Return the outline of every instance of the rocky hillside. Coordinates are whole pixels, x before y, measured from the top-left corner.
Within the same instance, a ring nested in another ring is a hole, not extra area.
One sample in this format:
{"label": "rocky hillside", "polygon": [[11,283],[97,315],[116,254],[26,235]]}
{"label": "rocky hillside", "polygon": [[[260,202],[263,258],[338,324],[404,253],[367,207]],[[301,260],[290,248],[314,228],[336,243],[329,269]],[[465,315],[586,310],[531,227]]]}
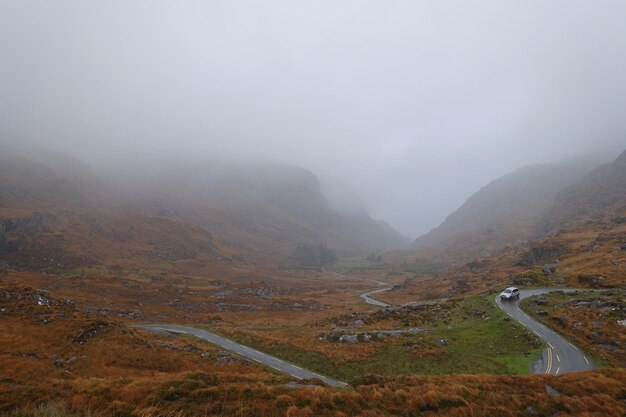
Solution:
{"label": "rocky hillside", "polygon": [[316,175],[304,169],[279,163],[254,161],[249,163],[214,161],[209,163],[182,164],[175,162],[161,164],[148,178],[142,179],[140,184],[126,183],[126,192],[133,196],[132,200],[148,210],[154,210],[158,213],[169,213],[181,219],[200,225],[213,233],[229,245],[251,255],[272,253],[282,255],[289,253],[299,244],[312,244],[325,243],[341,253],[352,254],[401,248],[410,241],[383,222],[372,219],[367,212],[343,214],[331,209],[321,190]]}
{"label": "rocky hillside", "polygon": [[542,231],[547,232],[559,229],[568,229],[585,224],[604,223],[626,223],[626,150],[614,162],[596,168],[580,181],[560,191],[556,197],[554,205],[542,225]]}
{"label": "rocky hillside", "polygon": [[474,194],[457,210],[448,216],[442,224],[427,234],[417,239],[413,245],[414,249],[425,250],[434,250],[446,259],[460,259],[486,255],[501,250],[507,245],[521,243],[537,236],[539,226],[553,207],[558,193],[566,187],[576,183],[588,173],[591,168],[587,162],[563,165],[534,165],[525,167],[492,182]]}
{"label": "rocky hillside", "polygon": [[132,263],[153,266],[174,263],[185,271],[204,268],[226,262],[278,265],[299,244],[326,244],[341,253],[357,253],[401,247],[407,240],[384,223],[373,220],[368,215],[346,216],[331,210],[321,191],[315,175],[303,169],[275,163],[235,163],[215,162],[189,165],[177,163],[142,165],[140,170],[119,170],[116,176],[94,175],[88,167],[66,156],[55,154],[26,157],[5,153],[0,162],[0,264],[12,268],[44,270],[65,270],[95,265],[129,268]]}

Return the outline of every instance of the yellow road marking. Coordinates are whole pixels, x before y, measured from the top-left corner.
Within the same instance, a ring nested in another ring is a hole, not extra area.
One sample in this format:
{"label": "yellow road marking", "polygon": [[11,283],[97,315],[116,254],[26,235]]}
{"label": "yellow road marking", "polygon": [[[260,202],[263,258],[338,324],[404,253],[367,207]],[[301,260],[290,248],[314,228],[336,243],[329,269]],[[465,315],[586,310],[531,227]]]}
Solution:
{"label": "yellow road marking", "polygon": [[552,366],[552,351],[549,347],[547,350],[548,357],[546,370],[545,373],[545,374],[549,374],[551,370]]}

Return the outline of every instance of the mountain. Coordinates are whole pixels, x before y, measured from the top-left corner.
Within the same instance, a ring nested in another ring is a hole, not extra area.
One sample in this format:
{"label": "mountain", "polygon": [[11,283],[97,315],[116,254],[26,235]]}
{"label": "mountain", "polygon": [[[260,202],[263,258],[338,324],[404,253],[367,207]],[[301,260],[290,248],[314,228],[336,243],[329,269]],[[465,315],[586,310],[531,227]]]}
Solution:
{"label": "mountain", "polygon": [[54,271],[71,270],[87,266],[107,268],[165,270],[174,266],[184,273],[218,271],[246,264],[276,266],[299,245],[324,243],[341,254],[353,255],[400,247],[407,243],[406,239],[383,222],[373,220],[366,212],[355,215],[342,215],[332,210],[323,196],[316,176],[307,170],[279,163],[253,161],[241,162],[211,161],[193,164],[177,162],[146,162],[118,169],[115,174],[99,172],[95,175],[89,167],[65,155],[40,153],[25,156],[4,151],[0,157],[0,267]]}
{"label": "mountain", "polygon": [[[214,233],[230,246],[251,254],[260,253],[287,254],[300,244],[313,244],[324,243],[346,254],[360,254],[370,251],[380,251],[405,247],[410,241],[382,221],[373,220],[366,210],[341,213],[331,207],[323,194],[316,176],[308,170],[271,161],[234,161],[215,160],[207,162],[185,163],[178,161],[161,162],[157,167],[147,167],[138,175],[123,174],[124,190],[130,201],[156,213],[171,212],[181,219],[197,224]],[[130,181],[126,178],[136,178]]]}
{"label": "mountain", "polygon": [[595,169],[578,182],[561,190],[557,195],[553,206],[542,225],[542,231],[547,232],[557,229],[570,229],[583,224],[606,223],[621,223],[626,222],[626,150],[616,160],[609,164],[603,165]]}
{"label": "mountain", "polygon": [[556,165],[534,165],[523,167],[488,184],[473,195],[458,209],[447,217],[443,223],[425,235],[418,238],[413,245],[414,249],[436,253],[440,259],[455,260],[483,256],[503,250],[506,245],[518,244],[538,236],[541,223],[552,209],[558,194],[564,188],[574,184],[585,176],[593,166],[589,161]]}

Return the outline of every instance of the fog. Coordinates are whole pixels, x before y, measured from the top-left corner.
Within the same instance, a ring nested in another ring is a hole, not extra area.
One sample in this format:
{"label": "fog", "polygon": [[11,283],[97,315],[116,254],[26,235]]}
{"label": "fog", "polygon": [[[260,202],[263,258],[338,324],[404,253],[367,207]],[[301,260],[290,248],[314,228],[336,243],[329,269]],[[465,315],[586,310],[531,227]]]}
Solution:
{"label": "fog", "polygon": [[185,158],[219,155],[268,158],[308,168],[326,183],[338,182],[356,190],[373,216],[386,220],[404,234],[414,237],[428,231],[484,184],[523,165],[564,160],[591,153],[613,154],[626,147],[626,2],[618,1],[351,1],[106,1],[100,2],[3,0],[0,4],[0,142],[28,143],[69,153],[97,167],[114,161],[175,156]]}

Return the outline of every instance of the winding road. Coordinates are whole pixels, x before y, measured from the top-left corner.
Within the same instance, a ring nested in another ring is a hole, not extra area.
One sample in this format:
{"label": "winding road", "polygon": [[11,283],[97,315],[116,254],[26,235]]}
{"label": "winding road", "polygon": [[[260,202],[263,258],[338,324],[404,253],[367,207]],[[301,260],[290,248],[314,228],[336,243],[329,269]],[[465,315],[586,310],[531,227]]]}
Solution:
{"label": "winding road", "polygon": [[558,375],[569,372],[585,371],[595,369],[593,362],[586,356],[584,352],[566,339],[551,329],[533,319],[521,310],[519,306],[520,300],[533,296],[556,291],[573,292],[576,290],[566,289],[532,289],[530,290],[520,290],[520,295],[519,300],[509,301],[501,301],[500,297],[496,297],[496,304],[510,316],[533,332],[539,337],[545,341],[548,346],[543,352],[541,363],[534,369],[534,373],[540,373]]}
{"label": "winding road", "polygon": [[[586,356],[584,352],[556,332],[533,319],[521,310],[519,306],[520,300],[533,296],[555,291],[573,292],[577,290],[565,289],[533,289],[529,290],[520,290],[520,299],[513,301],[501,301],[498,296],[494,302],[511,317],[532,331],[539,337],[544,340],[548,347],[543,350],[542,358],[535,366],[532,372],[544,374],[558,375],[569,372],[585,371],[595,369],[593,362]],[[181,334],[189,334],[250,359],[300,380],[318,379],[333,387],[347,387],[347,383],[310,371],[270,355],[232,341],[209,331],[187,326],[167,324],[151,324],[135,326],[148,331]],[[386,287],[361,294],[360,297],[369,304],[389,308],[388,304],[370,297],[374,294],[390,290]],[[381,286],[389,285],[380,281],[368,280]],[[349,276],[336,274],[349,279],[357,279]]]}
{"label": "winding road", "polygon": [[292,376],[297,379],[318,379],[331,386],[336,387],[347,387],[347,383],[309,371],[270,355],[232,341],[214,333],[197,328],[179,325],[163,324],[152,324],[148,325],[137,325],[135,327],[154,332],[165,332],[177,334],[189,334],[233,352],[267,366],[275,370]]}

